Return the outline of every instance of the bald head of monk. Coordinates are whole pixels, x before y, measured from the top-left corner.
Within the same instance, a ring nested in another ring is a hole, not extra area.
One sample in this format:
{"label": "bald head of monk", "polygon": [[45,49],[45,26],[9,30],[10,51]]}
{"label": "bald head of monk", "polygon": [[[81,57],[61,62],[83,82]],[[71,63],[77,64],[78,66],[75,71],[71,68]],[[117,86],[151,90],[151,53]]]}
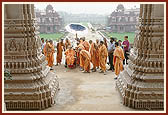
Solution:
{"label": "bald head of monk", "polygon": [[80,39],[78,38],[76,38],[76,41],[80,41]]}
{"label": "bald head of monk", "polygon": [[83,37],[83,41],[85,41],[85,37]]}
{"label": "bald head of monk", "polygon": [[92,40],[89,40],[89,43],[92,44]]}
{"label": "bald head of monk", "polygon": [[51,44],[53,44],[53,41],[51,40],[48,42]]}
{"label": "bald head of monk", "polygon": [[79,39],[83,41],[83,38],[82,37]]}
{"label": "bald head of monk", "polygon": [[100,42],[101,47],[104,43],[103,41],[100,41]]}
{"label": "bald head of monk", "polygon": [[115,42],[115,47],[119,46],[119,43],[117,42]]}
{"label": "bald head of monk", "polygon": [[75,43],[77,44],[77,46],[81,43],[79,42]]}
{"label": "bald head of monk", "polygon": [[79,51],[83,50],[81,49],[83,48],[78,48]]}
{"label": "bald head of monk", "polygon": [[83,38],[80,38],[79,42],[80,40],[80,43],[83,42]]}
{"label": "bald head of monk", "polygon": [[96,43],[98,44],[99,43],[99,39],[96,39]]}
{"label": "bald head of monk", "polygon": [[66,42],[67,41],[70,39],[66,38]]}
{"label": "bald head of monk", "polygon": [[62,43],[64,39],[61,39],[61,41]]}
{"label": "bald head of monk", "polygon": [[46,39],[46,43],[48,43],[48,39]]}

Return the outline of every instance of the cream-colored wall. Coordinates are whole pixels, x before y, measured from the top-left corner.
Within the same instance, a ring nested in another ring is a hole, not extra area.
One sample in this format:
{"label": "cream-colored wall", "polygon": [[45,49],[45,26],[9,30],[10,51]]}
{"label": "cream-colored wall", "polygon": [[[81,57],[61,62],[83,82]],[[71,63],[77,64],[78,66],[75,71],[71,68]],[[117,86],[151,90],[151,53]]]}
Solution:
{"label": "cream-colored wall", "polygon": [[22,13],[23,7],[23,5],[21,4],[5,4],[5,8],[6,14],[5,12],[6,16],[5,15],[6,19],[22,19],[23,16],[20,14],[24,14]]}
{"label": "cream-colored wall", "polygon": [[24,19],[24,15],[22,14],[28,14],[30,18],[30,14],[31,16],[31,18],[35,18],[34,8],[34,4],[5,4],[4,7],[5,11],[4,9],[5,13],[4,14],[5,19]]}
{"label": "cream-colored wall", "polygon": [[156,17],[164,17],[164,5],[162,4],[155,4],[157,5],[153,5],[154,9],[154,11],[153,12],[155,13],[153,13],[155,18]]}

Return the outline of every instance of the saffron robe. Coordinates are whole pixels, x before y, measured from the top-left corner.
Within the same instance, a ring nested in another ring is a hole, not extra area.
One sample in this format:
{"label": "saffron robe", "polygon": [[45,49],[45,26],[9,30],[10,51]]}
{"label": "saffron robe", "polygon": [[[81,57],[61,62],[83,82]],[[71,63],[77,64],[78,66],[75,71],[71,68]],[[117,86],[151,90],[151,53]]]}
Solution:
{"label": "saffron robe", "polygon": [[49,43],[48,42],[44,45],[43,52],[46,57],[45,59],[48,60],[47,56],[47,52]]}
{"label": "saffron robe", "polygon": [[56,61],[57,59],[57,64],[60,63],[61,63],[62,59],[62,55],[64,44],[60,42],[57,44],[57,54]]}
{"label": "saffron robe", "polygon": [[[80,52],[78,51],[77,54],[77,60],[80,65],[80,67],[84,68],[83,67],[83,63],[84,63],[81,57],[80,56]],[[82,46],[82,41],[78,46],[78,50],[80,48],[80,49],[84,50],[85,49],[83,45]]]}
{"label": "saffron robe", "polygon": [[76,52],[72,49],[67,49],[65,52],[67,65],[73,65],[75,61],[75,56]]}
{"label": "saffron robe", "polygon": [[89,42],[85,41],[82,43],[86,51],[89,51],[90,47],[90,46]]}
{"label": "saffron robe", "polygon": [[68,46],[71,46],[71,44],[70,40],[66,41],[65,42],[65,49],[68,49]]}
{"label": "saffron robe", "polygon": [[104,46],[105,44],[106,48],[108,48],[107,41],[104,41]]}
{"label": "saffron robe", "polygon": [[106,46],[103,44],[104,45],[100,46],[99,53],[99,63],[102,70],[103,71],[105,72],[106,70],[106,64],[108,53]]}
{"label": "saffron robe", "polygon": [[48,62],[48,66],[51,67],[53,66],[54,59],[54,55],[53,55],[55,51],[54,49],[54,45],[52,44],[48,44],[48,49],[47,56]]}
{"label": "saffron robe", "polygon": [[94,43],[92,43],[91,46],[90,51],[91,57],[91,61],[93,65],[93,69],[96,69],[96,67],[99,67],[99,50],[98,46]]}
{"label": "saffron robe", "polygon": [[115,70],[115,74],[118,75],[119,75],[120,72],[123,71],[123,60],[125,59],[123,49],[121,47],[117,46],[114,51],[114,52],[113,56],[114,54],[113,63]]}
{"label": "saffron robe", "polygon": [[81,60],[84,62],[83,65],[84,70],[88,72],[90,72],[90,63],[91,57],[89,52],[85,50],[81,50],[80,53]]}

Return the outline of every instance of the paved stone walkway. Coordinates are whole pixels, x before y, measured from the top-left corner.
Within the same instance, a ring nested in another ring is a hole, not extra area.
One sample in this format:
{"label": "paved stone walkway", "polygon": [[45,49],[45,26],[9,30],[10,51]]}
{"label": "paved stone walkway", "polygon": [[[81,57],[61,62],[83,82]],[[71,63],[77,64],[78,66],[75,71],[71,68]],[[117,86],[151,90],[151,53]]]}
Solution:
{"label": "paved stone walkway", "polygon": [[135,110],[129,108],[122,105],[121,98],[116,88],[115,87],[114,72],[109,71],[108,70],[107,75],[102,75],[104,74],[97,72],[99,71],[92,73],[82,73],[79,69],[78,67],[74,69],[68,69],[63,66],[64,65],[58,65],[60,66],[55,66],[53,71],[56,73],[59,79],[60,85],[60,90],[55,100],[56,100],[56,104],[52,107],[45,110],[46,111],[126,111]]}

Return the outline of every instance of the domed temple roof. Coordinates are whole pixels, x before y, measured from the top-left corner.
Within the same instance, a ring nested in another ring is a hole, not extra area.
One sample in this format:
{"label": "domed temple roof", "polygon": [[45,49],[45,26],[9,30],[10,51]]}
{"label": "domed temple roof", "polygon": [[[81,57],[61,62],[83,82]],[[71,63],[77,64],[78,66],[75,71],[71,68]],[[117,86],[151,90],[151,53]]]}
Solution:
{"label": "domed temple roof", "polygon": [[53,10],[53,6],[49,4],[48,6],[47,4],[46,10]]}
{"label": "domed temple roof", "polygon": [[117,7],[117,10],[124,10],[124,5],[123,4],[119,4]]}

